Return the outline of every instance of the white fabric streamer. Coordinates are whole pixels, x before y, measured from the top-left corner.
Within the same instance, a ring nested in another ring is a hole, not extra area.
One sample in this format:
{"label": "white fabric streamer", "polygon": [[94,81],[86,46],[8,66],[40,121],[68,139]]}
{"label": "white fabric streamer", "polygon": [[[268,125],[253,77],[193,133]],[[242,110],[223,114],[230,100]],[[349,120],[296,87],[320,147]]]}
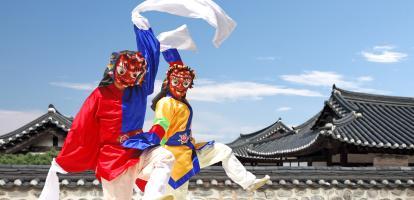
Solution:
{"label": "white fabric streamer", "polygon": [[53,159],[49,170],[46,179],[45,184],[39,198],[39,200],[55,200],[59,199],[60,188],[59,187],[59,179],[57,175],[57,172],[64,174],[68,173],[60,167],[55,161],[55,159]]}
{"label": "white fabric streamer", "polygon": [[160,51],[162,52],[168,49],[177,48],[175,49],[182,50],[196,50],[196,46],[190,35],[186,25],[182,25],[176,29],[171,31],[160,33],[157,37],[160,43]]}
{"label": "white fabric streamer", "polygon": [[132,21],[138,28],[143,30],[147,30],[151,27],[149,22],[147,18],[143,17],[139,12],[135,12],[135,8],[134,11],[132,13],[131,17]]}
{"label": "white fabric streamer", "polygon": [[156,11],[169,13],[175,15],[192,18],[199,18],[204,20],[216,29],[215,35],[213,39],[213,42],[216,47],[219,47],[224,40],[230,35],[236,26],[236,24],[217,4],[210,0],[147,0],[137,6],[132,12],[132,21],[138,28],[143,29],[148,29],[150,26],[147,19],[141,15],[142,12],[151,11]]}

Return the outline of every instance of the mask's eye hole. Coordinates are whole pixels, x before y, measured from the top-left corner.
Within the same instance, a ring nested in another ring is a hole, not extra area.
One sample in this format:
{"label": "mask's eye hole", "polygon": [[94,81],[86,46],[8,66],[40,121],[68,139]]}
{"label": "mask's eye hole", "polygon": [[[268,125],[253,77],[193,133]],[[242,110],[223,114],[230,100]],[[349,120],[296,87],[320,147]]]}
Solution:
{"label": "mask's eye hole", "polygon": [[183,86],[186,88],[188,88],[190,86],[191,82],[190,80],[186,80],[183,82]]}
{"label": "mask's eye hole", "polygon": [[178,78],[174,77],[172,77],[172,82],[170,83],[174,86],[177,86],[179,83]]}
{"label": "mask's eye hole", "polygon": [[124,75],[126,72],[125,67],[120,65],[119,67],[118,65],[116,69],[118,74],[120,75]]}

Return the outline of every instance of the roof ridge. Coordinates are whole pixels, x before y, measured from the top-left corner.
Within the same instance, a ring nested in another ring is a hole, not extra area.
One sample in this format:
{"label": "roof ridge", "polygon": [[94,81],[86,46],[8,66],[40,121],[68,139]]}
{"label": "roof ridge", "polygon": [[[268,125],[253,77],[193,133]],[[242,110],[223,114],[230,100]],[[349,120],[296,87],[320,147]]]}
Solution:
{"label": "roof ridge", "polygon": [[[275,140],[275,138],[264,138],[264,139],[257,141],[252,141],[248,144],[255,145],[260,145],[260,144]],[[277,139],[277,140],[281,139],[285,137],[288,137],[294,134],[297,134],[293,131],[290,131],[286,133],[285,134],[278,138]]]}
{"label": "roof ridge", "polygon": [[56,111],[56,110],[52,104],[50,104],[46,113],[40,116],[18,128],[14,130],[0,136],[0,146],[4,146],[9,144],[12,141],[14,141],[19,138],[36,130],[40,127],[41,127],[45,124],[50,123],[54,124],[57,128],[61,129],[66,132],[70,130],[70,127],[72,123],[67,117]]}
{"label": "roof ridge", "polygon": [[33,126],[32,124],[40,120],[41,122],[40,118],[41,119],[47,118],[50,114],[48,111],[47,113],[43,114],[35,119],[14,130],[2,135],[0,135],[0,139],[10,138],[9,137],[16,134],[16,132],[21,132],[21,130],[25,130]]}
{"label": "roof ridge", "polygon": [[346,99],[343,97],[342,92],[336,89],[333,89],[331,96],[336,100],[339,104],[350,112],[355,111],[359,111],[360,109],[360,108],[352,104]]}
{"label": "roof ridge", "polygon": [[287,127],[282,121],[280,117],[277,121],[266,127],[257,131],[256,131],[249,133],[246,134],[240,133],[240,137],[253,136],[255,136],[255,134],[262,132],[265,130],[270,128],[278,124],[282,124],[283,126]]}
{"label": "roof ridge", "polygon": [[344,114],[341,114],[339,110],[336,108],[335,107],[332,101],[329,101],[333,98],[329,98],[331,99],[324,102],[326,107],[327,105],[336,115],[341,116]]}
{"label": "roof ridge", "polygon": [[362,117],[362,114],[355,111],[353,111],[349,113],[342,117],[338,119],[333,119],[333,122],[332,120],[333,125],[338,126],[342,126],[347,124],[353,121],[359,117]]}
{"label": "roof ridge", "polygon": [[[315,135],[313,139],[306,144],[299,146],[299,147],[281,150],[279,150],[268,152],[261,152],[254,150],[255,146],[261,143],[255,143],[257,144],[252,143],[248,145],[246,151],[251,154],[253,155],[264,156],[273,156],[279,154],[286,154],[294,152],[297,152],[309,147],[310,146],[316,143],[320,137],[319,138],[320,134],[317,132],[312,132],[316,134]],[[280,138],[279,139],[287,137],[291,137],[297,134],[290,134]]]}
{"label": "roof ridge", "polygon": [[318,113],[314,115],[306,121],[303,123],[297,126],[293,126],[292,129],[293,130],[298,130],[302,129],[307,126],[311,123],[315,123],[315,122],[319,117],[322,113],[323,108],[322,110],[318,112]]}
{"label": "roof ridge", "polygon": [[399,103],[413,105],[414,107],[414,97],[393,96],[389,95],[376,94],[360,92],[352,91],[347,90],[335,87],[334,89],[333,87],[333,91],[338,91],[343,98],[355,100],[361,100],[374,102],[389,103],[397,104]]}
{"label": "roof ridge", "polygon": [[[286,131],[288,133],[292,131],[292,129],[287,126],[282,122],[280,118],[278,118],[280,119],[271,125],[258,131],[252,133],[248,135],[242,135],[231,142],[226,145],[228,145],[232,147],[238,147],[242,146],[246,144],[246,142],[258,142],[268,138],[269,137],[274,134],[278,132],[276,131],[282,130]],[[254,140],[259,140],[257,141]]]}

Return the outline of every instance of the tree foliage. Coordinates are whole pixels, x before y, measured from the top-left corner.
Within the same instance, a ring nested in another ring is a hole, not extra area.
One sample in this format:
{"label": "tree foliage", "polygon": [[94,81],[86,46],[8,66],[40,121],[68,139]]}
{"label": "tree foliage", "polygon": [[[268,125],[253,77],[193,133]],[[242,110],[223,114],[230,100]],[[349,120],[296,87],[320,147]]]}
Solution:
{"label": "tree foliage", "polygon": [[56,157],[58,153],[58,151],[52,148],[52,149],[46,152],[39,154],[28,153],[26,154],[0,154],[0,164],[4,164],[31,165],[49,165],[54,157]]}

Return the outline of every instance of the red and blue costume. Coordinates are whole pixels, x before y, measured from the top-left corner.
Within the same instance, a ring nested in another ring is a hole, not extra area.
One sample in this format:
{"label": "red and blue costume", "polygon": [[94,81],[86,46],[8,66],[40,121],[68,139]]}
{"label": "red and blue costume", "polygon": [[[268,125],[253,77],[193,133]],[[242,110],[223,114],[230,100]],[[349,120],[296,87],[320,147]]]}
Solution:
{"label": "red and blue costume", "polygon": [[79,172],[87,170],[94,170],[98,179],[103,178],[109,181],[115,178],[121,174],[129,167],[134,165],[139,162],[139,156],[141,151],[133,149],[124,149],[119,141],[121,136],[138,134],[142,132],[147,102],[147,97],[153,93],[154,87],[154,83],[158,68],[160,52],[159,43],[151,29],[146,30],[142,30],[134,26],[138,49],[144,57],[147,64],[146,73],[142,83],[120,90],[115,86],[110,76],[110,70],[107,70],[104,79],[101,83],[86,100],[75,118],[62,150],[56,159],[58,165],[68,172]]}

